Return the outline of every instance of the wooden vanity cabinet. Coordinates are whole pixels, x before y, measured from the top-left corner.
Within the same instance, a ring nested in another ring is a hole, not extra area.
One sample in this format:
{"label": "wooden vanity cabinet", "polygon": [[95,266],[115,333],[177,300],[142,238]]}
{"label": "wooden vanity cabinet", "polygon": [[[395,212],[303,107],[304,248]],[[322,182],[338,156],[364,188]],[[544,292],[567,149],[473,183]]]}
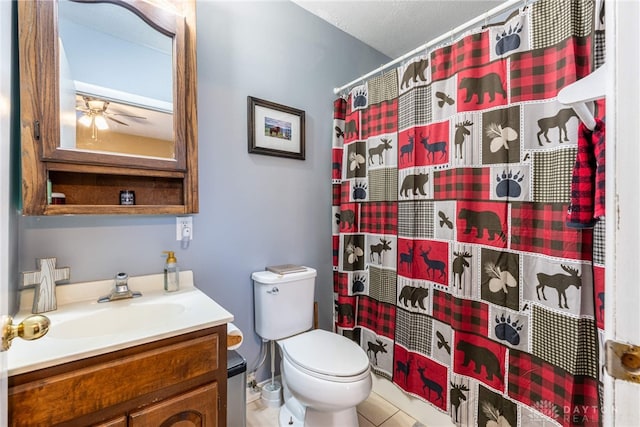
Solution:
{"label": "wooden vanity cabinet", "polygon": [[222,427],[226,425],[227,350],[226,345],[226,325],[210,328],[48,368],[9,377],[8,406],[9,426],[99,426],[103,427],[136,426],[183,426]]}
{"label": "wooden vanity cabinet", "polygon": [[212,420],[215,416],[215,407],[210,404],[211,397],[215,396],[217,402],[217,388],[215,384],[209,384],[181,395],[140,410],[129,415],[129,427],[166,426],[172,426],[182,421],[183,425],[204,426],[209,425],[206,420]]}
{"label": "wooden vanity cabinet", "polygon": [[94,427],[128,427],[127,418],[128,417],[122,416],[115,419],[100,423],[95,425]]}
{"label": "wooden vanity cabinet", "polygon": [[[91,150],[67,147],[84,128],[78,124],[82,109],[78,104],[82,94],[74,75],[63,81],[60,55],[63,51],[58,18],[60,6],[56,0],[17,1],[19,57],[22,196],[22,214],[27,215],[113,214],[179,214],[198,213],[198,193],[196,31],[195,0],[168,1],[162,0],[74,0],[72,4],[90,7],[105,3],[134,12],[141,18],[140,22],[171,38],[173,44],[172,69],[168,73],[172,76],[173,96],[172,110],[173,118],[173,144],[171,154],[167,159],[158,156],[105,151],[95,139],[97,148]],[[75,88],[76,127],[67,123],[74,107],[61,107],[61,86],[66,91],[70,80]],[[120,193],[123,189],[135,191],[135,205],[120,205]],[[50,193],[63,193],[67,197],[64,205],[51,202]],[[101,112],[111,121],[123,122],[125,114],[107,114],[107,105]],[[129,139],[120,146],[142,142],[147,135],[126,135]],[[101,51],[101,45],[86,41],[86,51]],[[125,65],[124,76],[111,80],[125,81],[132,78]],[[75,129],[72,137],[62,139],[69,126]],[[116,92],[128,96],[124,91],[105,87],[104,93]],[[113,107],[118,100],[101,95]],[[117,57],[108,63],[119,64],[121,60]],[[131,120],[126,129],[134,128]],[[138,117],[142,123],[148,117]],[[60,123],[63,115],[67,122]],[[80,83],[94,83],[88,80]]]}

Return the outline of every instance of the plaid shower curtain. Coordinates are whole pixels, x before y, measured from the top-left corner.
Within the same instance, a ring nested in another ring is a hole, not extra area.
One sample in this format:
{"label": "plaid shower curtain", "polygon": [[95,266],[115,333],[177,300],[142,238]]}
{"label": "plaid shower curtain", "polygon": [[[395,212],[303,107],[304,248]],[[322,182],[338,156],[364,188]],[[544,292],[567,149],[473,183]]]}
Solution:
{"label": "plaid shower curtain", "polygon": [[368,354],[374,373],[393,381],[398,387],[448,413],[458,425],[502,426],[531,425],[599,425],[601,412],[600,351],[603,333],[604,223],[597,220],[595,229],[568,227],[567,218],[578,139],[579,118],[555,99],[561,88],[589,74],[596,64],[604,31],[600,1],[541,0],[515,11],[502,23],[471,31],[353,88],[334,102],[333,141],[333,250],[336,331],[357,341]]}

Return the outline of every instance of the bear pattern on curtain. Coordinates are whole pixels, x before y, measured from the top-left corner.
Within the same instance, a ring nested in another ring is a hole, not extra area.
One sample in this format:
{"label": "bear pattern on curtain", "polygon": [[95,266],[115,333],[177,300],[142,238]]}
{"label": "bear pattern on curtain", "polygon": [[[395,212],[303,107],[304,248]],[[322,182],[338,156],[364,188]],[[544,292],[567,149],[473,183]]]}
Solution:
{"label": "bear pattern on curtain", "polygon": [[502,23],[472,31],[357,86],[335,101],[333,129],[333,252],[336,331],[357,341],[368,354],[374,373],[392,380],[398,387],[450,414],[452,421],[461,425],[499,426],[534,425],[598,425],[600,421],[600,344],[602,333],[602,300],[594,301],[594,294],[602,294],[603,264],[594,275],[594,230],[569,228],[566,223],[580,122],[573,110],[557,103],[558,90],[592,72],[594,28],[598,18],[594,1],[541,0],[514,12]]}

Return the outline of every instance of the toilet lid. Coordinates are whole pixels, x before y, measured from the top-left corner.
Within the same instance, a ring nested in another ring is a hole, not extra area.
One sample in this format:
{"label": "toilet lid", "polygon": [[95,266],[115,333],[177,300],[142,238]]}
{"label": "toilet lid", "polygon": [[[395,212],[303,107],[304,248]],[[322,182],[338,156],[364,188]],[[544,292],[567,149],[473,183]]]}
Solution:
{"label": "toilet lid", "polygon": [[341,335],[323,330],[316,329],[282,341],[281,346],[284,353],[292,362],[310,371],[336,377],[351,377],[362,373],[368,369],[369,361],[365,352],[356,343]]}

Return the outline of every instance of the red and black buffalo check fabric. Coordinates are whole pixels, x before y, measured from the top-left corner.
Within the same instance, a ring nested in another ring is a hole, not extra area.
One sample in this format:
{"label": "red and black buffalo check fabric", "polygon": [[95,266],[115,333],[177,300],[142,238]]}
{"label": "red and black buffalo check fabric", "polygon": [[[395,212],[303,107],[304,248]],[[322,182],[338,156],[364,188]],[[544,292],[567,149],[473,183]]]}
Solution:
{"label": "red and black buffalo check fabric", "polygon": [[572,179],[571,196],[571,205],[568,212],[567,220],[569,226],[578,228],[593,227],[599,218],[605,214],[605,124],[597,118],[594,130],[589,130],[584,124],[580,125],[578,136],[578,153]]}
{"label": "red and black buffalo check fabric", "polygon": [[447,79],[459,71],[469,68],[481,66],[487,64],[490,58],[489,53],[490,46],[488,32],[481,32],[462,39],[455,43],[433,51],[431,55],[432,79],[434,81]]}
{"label": "red and black buffalo check fabric", "polygon": [[[604,316],[604,252],[597,228],[574,228],[567,222],[570,202],[588,204],[590,221],[604,213],[596,208],[604,181],[594,160],[585,165],[598,176],[589,176],[588,200],[573,199],[568,181],[557,182],[555,159],[565,159],[568,177],[579,142],[579,119],[556,100],[559,90],[589,74],[593,68],[594,0],[538,0],[505,14],[507,20],[458,35],[367,82],[362,82],[335,101],[332,127],[333,255],[336,332],[355,340],[368,355],[373,372],[394,382],[407,393],[432,404],[438,411],[447,412],[456,425],[599,426],[602,420],[599,345]],[[603,130],[593,143],[604,148]],[[604,115],[597,116],[604,130]]]}
{"label": "red and black buffalo check fabric", "polygon": [[514,55],[511,60],[510,78],[511,86],[511,98],[512,102],[547,99],[556,96],[563,87],[589,74],[591,69],[590,61],[591,49],[591,38],[570,38],[556,46]]}
{"label": "red and black buffalo check fabric", "polygon": [[548,363],[541,359],[527,353],[511,350],[509,358],[509,374],[508,395],[517,400],[540,410],[547,417],[564,425],[598,425],[600,421],[600,412],[598,382],[592,378],[584,376],[573,376],[562,369]]}
{"label": "red and black buffalo check fabric", "polygon": [[385,202],[371,202],[361,204],[360,225],[360,231],[370,233],[381,235],[390,234],[397,234],[397,222],[398,208],[397,203]]}
{"label": "red and black buffalo check fabric", "polygon": [[384,101],[379,104],[370,106],[362,117],[362,138],[365,139],[371,136],[373,136],[395,132],[397,131],[398,116],[397,118],[398,110],[398,100],[396,99],[390,101]]}
{"label": "red and black buffalo check fabric", "polygon": [[390,338],[394,338],[395,324],[395,313],[396,307],[393,305],[379,302],[372,298],[365,296],[361,296],[359,301],[357,318],[358,324],[368,328],[377,334],[383,336]]}
{"label": "red and black buffalo check fabric", "polygon": [[591,230],[577,230],[566,225],[566,216],[568,209],[568,204],[554,203],[512,203],[511,247],[517,250],[548,255],[561,258],[591,260],[593,253],[593,236]]}
{"label": "red and black buffalo check fabric", "polygon": [[444,170],[434,171],[434,200],[484,200],[490,192],[492,182],[490,169],[486,168],[451,168]]}
{"label": "red and black buffalo check fabric", "polygon": [[452,326],[457,331],[473,332],[483,336],[488,334],[489,314],[488,305],[482,302],[461,298],[457,298],[446,292],[434,290],[433,309],[433,317]]}

